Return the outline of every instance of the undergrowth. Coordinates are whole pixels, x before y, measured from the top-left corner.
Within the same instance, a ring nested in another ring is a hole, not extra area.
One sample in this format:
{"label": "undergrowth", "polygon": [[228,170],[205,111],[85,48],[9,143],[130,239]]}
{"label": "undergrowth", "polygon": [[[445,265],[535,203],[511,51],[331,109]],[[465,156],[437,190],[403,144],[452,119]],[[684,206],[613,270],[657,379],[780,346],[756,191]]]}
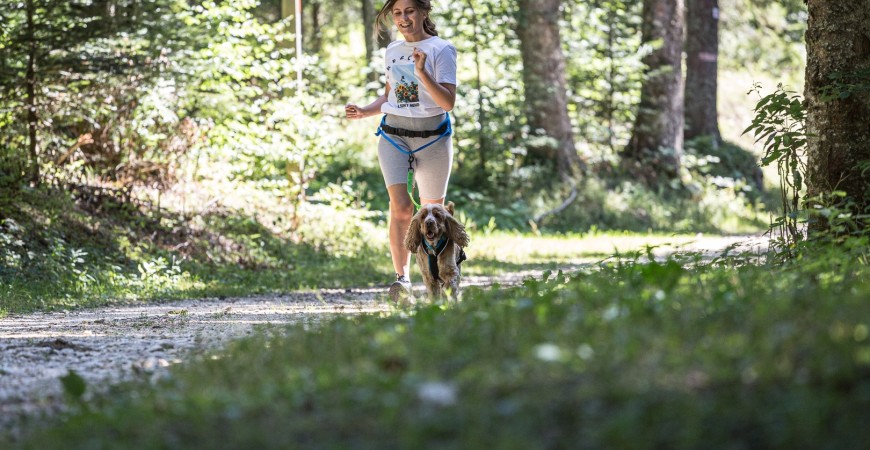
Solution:
{"label": "undergrowth", "polygon": [[[68,309],[137,301],[156,301],[183,298],[264,294],[310,288],[332,288],[383,283],[389,272],[386,258],[370,256],[380,244],[363,240],[350,246],[334,235],[342,232],[348,241],[353,232],[323,228],[300,244],[291,234],[276,232],[255,215],[231,208],[214,208],[201,214],[184,214],[133,202],[124,202],[111,197],[77,198],[65,193],[44,189],[23,191],[16,202],[5,210],[0,225],[0,311],[19,313],[37,310]],[[340,216],[334,221],[354,223],[352,216]],[[315,210],[310,216],[319,217]]]}
{"label": "undergrowth", "polygon": [[767,265],[764,255],[739,254],[706,261],[698,253],[647,262],[642,252],[570,274],[552,273],[510,289],[468,289],[459,305],[424,305],[387,314],[337,318],[318,327],[292,326],[281,332],[244,339],[219,352],[176,367],[158,384],[134,383],[85,406],[64,421],[37,430],[21,445],[25,448],[167,448],[565,448],[815,448],[848,449],[865,445],[864,425],[870,420],[870,317],[867,242],[843,247],[807,246],[797,250],[803,257],[783,265]]}

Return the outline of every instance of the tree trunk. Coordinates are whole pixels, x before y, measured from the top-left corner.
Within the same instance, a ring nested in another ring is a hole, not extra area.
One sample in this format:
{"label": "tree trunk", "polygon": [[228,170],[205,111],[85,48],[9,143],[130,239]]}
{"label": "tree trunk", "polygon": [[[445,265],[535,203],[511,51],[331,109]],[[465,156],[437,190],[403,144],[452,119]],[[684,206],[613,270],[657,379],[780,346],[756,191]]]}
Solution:
{"label": "tree trunk", "polygon": [[643,0],[642,41],[644,45],[655,44],[659,46],[643,59],[646,66],[641,91],[641,98],[630,141],[623,153],[623,162],[630,172],[648,184],[656,184],[661,178],[672,179],[678,177],[682,148],[683,106],[681,64],[683,29],[683,0]]}
{"label": "tree trunk", "polygon": [[281,15],[282,19],[288,18],[294,15],[295,7],[294,0],[281,0]]}
{"label": "tree trunk", "polygon": [[521,52],[523,63],[523,77],[525,92],[525,108],[531,135],[537,137],[529,147],[529,159],[533,162],[554,162],[557,170],[563,181],[573,179],[583,167],[574,145],[571,124],[567,109],[565,63],[561,45],[558,20],[560,12],[561,0],[519,0],[517,33],[521,43]]}
{"label": "tree trunk", "polygon": [[616,110],[616,59],[614,54],[614,50],[616,43],[615,29],[618,18],[616,14],[617,10],[615,5],[610,5],[607,18],[607,22],[608,30],[606,55],[608,62],[607,82],[608,86],[604,115],[608,131],[608,145],[611,151],[616,152],[614,125],[614,118]]}
{"label": "tree trunk", "polygon": [[308,48],[310,53],[315,54],[320,54],[322,46],[322,36],[320,18],[320,14],[321,4],[318,2],[309,0],[308,3],[310,9],[310,13],[309,13],[311,25]]}
{"label": "tree trunk", "polygon": [[28,44],[28,57],[25,82],[26,96],[25,103],[27,110],[28,144],[28,152],[30,160],[30,170],[29,176],[31,184],[38,185],[40,181],[40,172],[37,145],[37,127],[38,123],[36,95],[36,75],[37,43],[35,37],[35,8],[33,0],[27,0],[26,7],[26,41]]}
{"label": "tree trunk", "polygon": [[[373,0],[362,0],[362,17],[364,28],[364,38],[366,54],[365,60],[367,65],[372,64],[375,50],[378,45],[378,36],[375,35],[375,20],[376,12]],[[368,73],[368,82],[373,83],[378,81],[378,72],[373,70]]]}
{"label": "tree trunk", "polygon": [[[479,22],[472,19],[473,29],[472,37],[475,69],[475,88],[477,92],[478,128],[478,180],[482,180],[486,179],[487,173],[487,149],[488,145],[486,137],[487,121],[485,106],[485,99],[482,87],[481,70],[480,37]],[[466,5],[472,17],[478,17],[472,0],[467,0]]]}
{"label": "tree trunk", "polygon": [[[835,191],[844,191],[854,203],[854,214],[870,214],[868,202],[870,186],[870,117],[870,96],[867,91],[851,94],[843,89],[834,89],[832,99],[824,98],[825,89],[833,87],[831,75],[844,76],[843,82],[870,85],[870,3],[866,0],[808,0],[809,19],[806,34],[807,60],[805,95],[807,106],[806,127],[808,136],[807,145],[807,194],[810,199]],[[810,223],[810,231],[821,231],[830,227],[826,221],[815,221]]]}
{"label": "tree trunk", "polygon": [[702,136],[713,136],[714,146],[722,141],[718,125],[717,104],[718,28],[719,13],[718,0],[686,0],[687,6],[686,67],[687,65],[685,95],[685,140],[689,140]]}

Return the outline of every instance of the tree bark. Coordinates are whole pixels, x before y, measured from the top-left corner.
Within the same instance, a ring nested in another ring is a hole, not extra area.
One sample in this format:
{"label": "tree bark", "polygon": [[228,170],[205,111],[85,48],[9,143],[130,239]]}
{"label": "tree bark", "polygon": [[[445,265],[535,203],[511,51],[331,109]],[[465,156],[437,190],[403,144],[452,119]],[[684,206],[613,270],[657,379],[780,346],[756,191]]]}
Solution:
{"label": "tree bark", "polygon": [[28,144],[28,152],[30,160],[30,165],[29,176],[31,184],[38,185],[40,181],[40,172],[38,156],[37,135],[37,129],[38,121],[36,95],[36,75],[37,43],[35,37],[35,8],[33,0],[27,0],[26,7],[26,41],[28,44],[28,58],[25,79],[26,98],[25,103],[27,110]]}
{"label": "tree bark", "polygon": [[373,0],[362,0],[362,19],[364,27],[364,38],[366,53],[366,61],[370,62],[377,46],[377,39],[375,35],[375,18],[376,12]]}
{"label": "tree bark", "polygon": [[683,0],[643,0],[642,44],[658,46],[642,60],[646,66],[641,89],[641,98],[634,124],[630,142],[623,152],[623,162],[630,172],[648,184],[657,184],[661,178],[673,179],[678,176],[682,151],[683,129],[683,105],[681,63],[683,31]]}
{"label": "tree bark", "polygon": [[[477,92],[478,126],[478,179],[482,180],[486,178],[487,170],[487,147],[488,147],[486,131],[487,127],[487,118],[486,114],[484,93],[482,89],[481,69],[480,38],[479,22],[472,19],[473,29],[472,36],[475,70],[475,88]],[[472,0],[466,0],[466,6],[470,12],[471,17],[478,17]]]}
{"label": "tree bark", "polygon": [[[375,20],[376,12],[373,0],[362,0],[362,17],[364,28],[364,38],[366,54],[365,60],[367,65],[372,63],[375,50],[378,46],[377,37],[375,34]],[[371,83],[378,81],[378,72],[373,70],[368,75],[368,81]]]}
{"label": "tree bark", "polygon": [[[845,192],[854,203],[854,214],[870,214],[868,202],[870,186],[870,109],[870,97],[866,90],[853,95],[840,94],[842,88],[833,92],[834,99],[825,98],[825,89],[832,87],[831,75],[839,74],[846,77],[843,81],[864,84],[865,90],[870,83],[870,3],[866,0],[808,0],[809,19],[806,34],[807,60],[805,95],[807,106],[806,126],[807,132],[807,194],[810,199],[836,190]],[[821,231],[830,227],[826,221],[812,221],[810,231]],[[858,220],[866,225],[869,220]]]}
{"label": "tree bark", "polygon": [[687,5],[686,68],[685,107],[685,140],[689,140],[702,136],[713,136],[714,146],[722,141],[718,123],[717,105],[718,27],[719,13],[718,0],[686,0]]}
{"label": "tree bark", "polygon": [[[307,4],[310,10],[309,14],[309,18],[311,25],[310,35],[308,41],[308,48],[310,53],[315,54],[320,54],[322,47],[322,38],[320,18],[320,12],[321,6],[320,2],[308,0]],[[303,3],[303,9],[305,4]]]}
{"label": "tree bark", "polygon": [[533,162],[549,161],[554,163],[559,174],[563,180],[571,180],[584,168],[575,148],[570,120],[567,108],[565,61],[562,49],[558,22],[561,0],[519,0],[517,33],[521,43],[521,52],[523,63],[523,77],[525,92],[525,108],[531,135],[545,139],[536,139],[529,149],[529,159]]}
{"label": "tree bark", "polygon": [[281,16],[283,20],[294,15],[295,11],[295,7],[294,0],[281,0]]}

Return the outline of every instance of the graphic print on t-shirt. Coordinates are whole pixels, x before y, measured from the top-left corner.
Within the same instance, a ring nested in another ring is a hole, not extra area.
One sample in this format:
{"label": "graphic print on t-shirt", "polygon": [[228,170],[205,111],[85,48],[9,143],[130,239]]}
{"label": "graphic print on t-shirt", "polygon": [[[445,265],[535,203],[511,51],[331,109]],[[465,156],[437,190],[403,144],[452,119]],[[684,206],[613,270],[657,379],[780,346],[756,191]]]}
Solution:
{"label": "graphic print on t-shirt", "polygon": [[404,65],[393,65],[393,79],[396,85],[395,88],[396,96],[399,108],[414,107],[419,107],[419,87],[418,80],[415,74],[414,64],[406,64]]}

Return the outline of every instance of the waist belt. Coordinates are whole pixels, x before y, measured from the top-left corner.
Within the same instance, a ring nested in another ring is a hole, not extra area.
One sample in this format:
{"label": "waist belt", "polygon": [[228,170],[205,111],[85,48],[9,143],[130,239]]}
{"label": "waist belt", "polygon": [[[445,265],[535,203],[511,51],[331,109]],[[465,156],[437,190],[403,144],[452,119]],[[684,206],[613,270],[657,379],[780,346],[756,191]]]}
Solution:
{"label": "waist belt", "polygon": [[443,123],[438,129],[418,131],[392,127],[385,124],[381,124],[380,127],[383,132],[396,136],[414,138],[425,138],[442,135],[448,130],[448,123]]}

